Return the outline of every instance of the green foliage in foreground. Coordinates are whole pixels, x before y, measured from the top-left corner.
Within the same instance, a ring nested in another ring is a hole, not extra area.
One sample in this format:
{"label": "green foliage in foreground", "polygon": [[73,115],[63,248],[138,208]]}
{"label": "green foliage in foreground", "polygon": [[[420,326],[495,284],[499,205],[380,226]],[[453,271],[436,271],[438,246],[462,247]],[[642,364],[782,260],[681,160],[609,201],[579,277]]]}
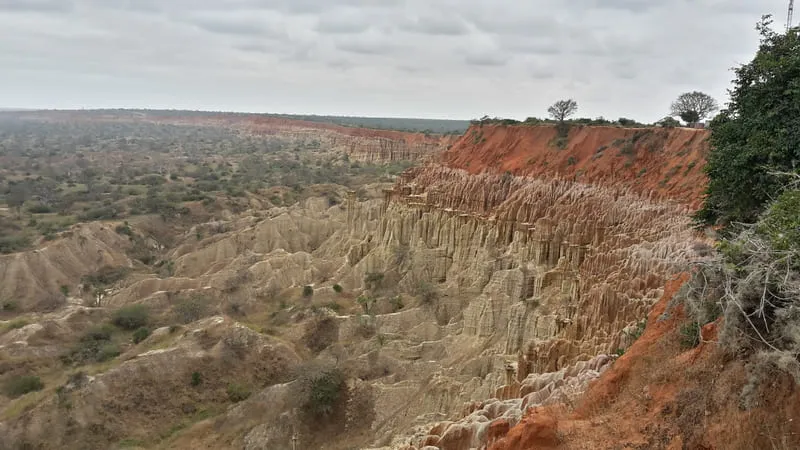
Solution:
{"label": "green foliage in foreground", "polygon": [[709,178],[706,203],[696,218],[705,223],[728,225],[735,222],[752,223],[756,221],[768,202],[784,191],[786,180],[774,173],[795,171],[800,161],[800,36],[798,27],[782,35],[771,29],[771,18],[765,17],[757,28],[761,34],[760,48],[752,61],[735,69],[736,77],[728,106],[711,123],[711,147],[706,168]]}

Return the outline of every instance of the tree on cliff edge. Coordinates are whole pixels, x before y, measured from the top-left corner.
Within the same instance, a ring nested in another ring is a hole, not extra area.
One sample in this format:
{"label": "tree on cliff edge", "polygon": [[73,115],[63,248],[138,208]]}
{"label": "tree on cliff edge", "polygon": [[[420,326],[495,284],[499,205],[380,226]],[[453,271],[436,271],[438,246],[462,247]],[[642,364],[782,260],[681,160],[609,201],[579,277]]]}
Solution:
{"label": "tree on cliff edge", "polygon": [[730,103],[711,123],[711,147],[706,168],[709,179],[706,201],[697,218],[708,224],[718,223],[726,225],[736,222],[755,222],[769,201],[778,197],[785,188],[787,179],[774,175],[779,172],[796,172],[800,167],[800,30],[795,28],[783,34],[777,33],[770,28],[772,21],[770,16],[765,16],[756,28],[761,34],[760,48],[752,61],[735,69],[736,78],[730,91]]}
{"label": "tree on cliff edge", "polygon": [[681,94],[671,107],[671,115],[680,117],[683,120],[690,126],[699,122],[706,118],[712,113],[718,109],[718,103],[710,96],[702,92],[696,91]]}
{"label": "tree on cliff edge", "polygon": [[577,102],[572,99],[562,100],[558,101],[550,107],[548,108],[548,112],[553,119],[558,121],[559,123],[563,123],[567,118],[573,115],[577,112],[578,107]]}

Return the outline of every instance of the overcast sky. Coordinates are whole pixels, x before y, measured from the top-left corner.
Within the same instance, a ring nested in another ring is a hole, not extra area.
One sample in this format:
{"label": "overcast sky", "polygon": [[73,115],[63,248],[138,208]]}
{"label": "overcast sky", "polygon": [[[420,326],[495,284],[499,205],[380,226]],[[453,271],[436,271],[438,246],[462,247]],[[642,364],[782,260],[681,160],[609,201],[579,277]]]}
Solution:
{"label": "overcast sky", "polygon": [[684,90],[704,90],[725,102],[733,66],[751,60],[759,40],[753,27],[763,14],[773,13],[778,30],[785,26],[786,0],[220,0],[0,0],[0,107],[67,108],[130,107],[469,119],[487,115],[518,118],[546,115],[546,106],[563,97],[578,100],[580,116],[631,117],[645,122],[665,117],[671,101]]}

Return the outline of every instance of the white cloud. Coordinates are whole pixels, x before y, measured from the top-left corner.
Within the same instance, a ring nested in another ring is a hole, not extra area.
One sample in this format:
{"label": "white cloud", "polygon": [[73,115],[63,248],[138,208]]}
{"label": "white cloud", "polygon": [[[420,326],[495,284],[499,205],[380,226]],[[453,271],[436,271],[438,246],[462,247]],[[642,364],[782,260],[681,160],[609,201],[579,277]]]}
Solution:
{"label": "white cloud", "polygon": [[547,106],[558,98],[575,97],[582,116],[633,117],[647,122],[663,117],[672,99],[684,90],[705,90],[722,100],[732,75],[728,69],[750,59],[758,44],[754,26],[763,13],[774,13],[780,23],[785,7],[784,0],[678,0],[668,3],[651,0],[533,0],[522,2],[515,0],[0,0],[0,97],[5,106],[34,107],[158,107],[243,110],[255,111],[470,118],[486,114],[510,117],[544,116]]}

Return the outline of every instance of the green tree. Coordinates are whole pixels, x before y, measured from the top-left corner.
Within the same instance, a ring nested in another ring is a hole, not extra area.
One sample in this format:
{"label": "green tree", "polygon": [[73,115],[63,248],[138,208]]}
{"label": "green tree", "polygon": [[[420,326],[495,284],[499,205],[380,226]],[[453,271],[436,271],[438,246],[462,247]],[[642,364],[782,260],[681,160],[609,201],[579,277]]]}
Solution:
{"label": "green tree", "polygon": [[772,18],[764,16],[756,28],[761,34],[760,48],[752,61],[735,69],[736,76],[728,105],[711,123],[711,147],[706,168],[709,179],[706,201],[697,218],[705,223],[729,225],[733,222],[754,222],[770,199],[774,199],[783,191],[786,181],[774,173],[796,171],[800,158],[800,38],[797,27],[781,35],[771,29]]}
{"label": "green tree", "polygon": [[16,209],[18,218],[21,216],[21,209],[23,205],[29,198],[31,194],[30,187],[27,183],[21,182],[9,186],[6,196],[6,202],[10,208]]}
{"label": "green tree", "polygon": [[558,101],[548,108],[548,112],[551,117],[561,123],[562,123],[569,117],[573,115],[577,112],[578,106],[576,101],[572,99]]}
{"label": "green tree", "polygon": [[679,117],[690,125],[697,123],[706,118],[712,113],[718,109],[718,103],[710,96],[702,92],[696,91],[681,94],[671,107],[671,115]]}

